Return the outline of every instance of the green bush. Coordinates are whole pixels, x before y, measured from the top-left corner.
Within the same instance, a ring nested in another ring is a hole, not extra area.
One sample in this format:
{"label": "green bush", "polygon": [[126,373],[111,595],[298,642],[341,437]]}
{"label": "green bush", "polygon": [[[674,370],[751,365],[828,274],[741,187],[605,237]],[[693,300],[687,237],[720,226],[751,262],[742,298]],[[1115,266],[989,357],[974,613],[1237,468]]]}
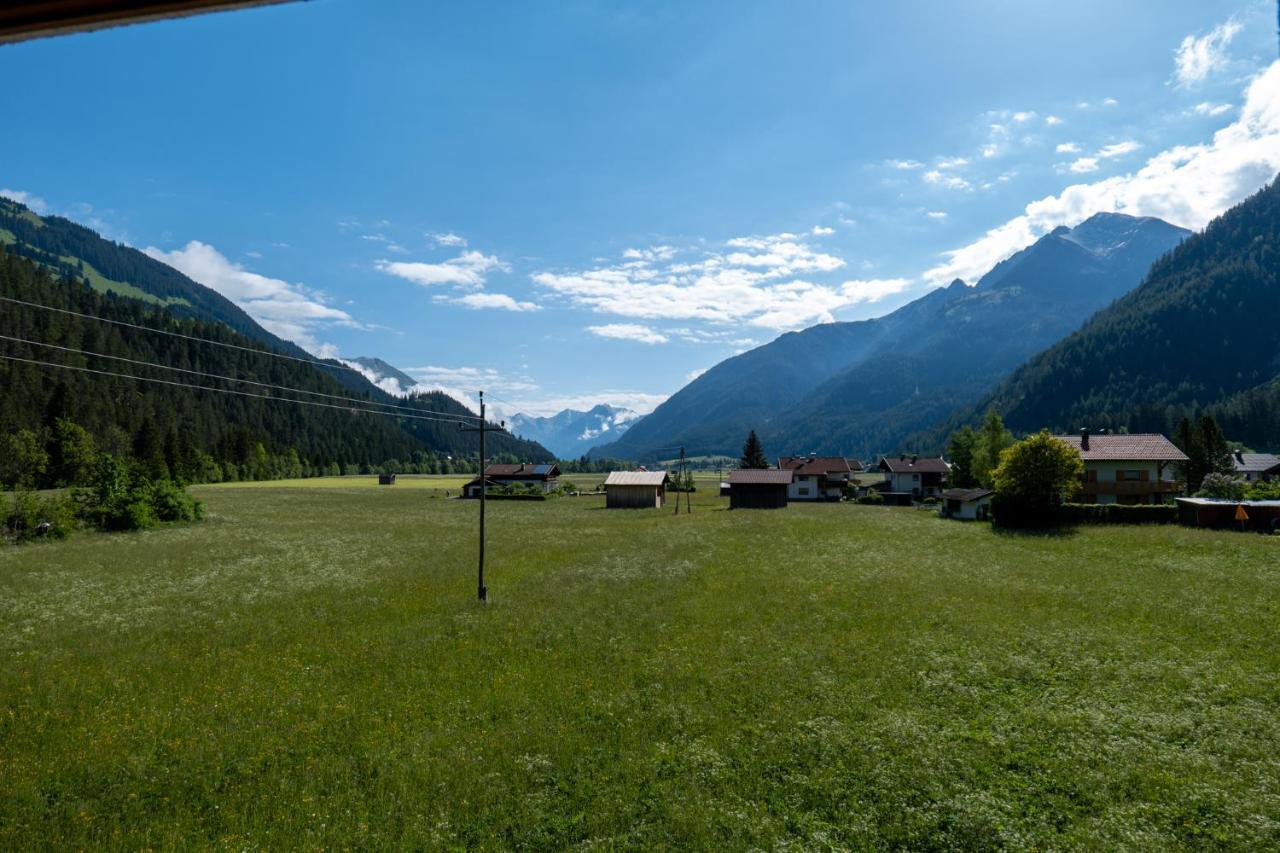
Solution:
{"label": "green bush", "polygon": [[856,499],[857,503],[864,505],[882,505],[884,501],[883,495],[878,491],[874,489],[870,489],[863,495]]}
{"label": "green bush", "polygon": [[203,516],[203,505],[180,487],[167,479],[151,483],[150,492],[150,504],[157,519],[162,522],[191,521],[201,520]]}
{"label": "green bush", "polygon": [[[16,542],[23,542],[41,538],[62,539],[71,533],[75,525],[74,506],[66,496],[56,494],[42,497],[32,492],[23,490],[15,493],[2,518],[4,533]],[[43,524],[50,526],[41,530]]]}
{"label": "green bush", "polygon": [[1068,503],[1061,506],[1057,512],[1061,524],[1172,524],[1178,521],[1178,510],[1175,504],[1146,505],[1095,504]]}

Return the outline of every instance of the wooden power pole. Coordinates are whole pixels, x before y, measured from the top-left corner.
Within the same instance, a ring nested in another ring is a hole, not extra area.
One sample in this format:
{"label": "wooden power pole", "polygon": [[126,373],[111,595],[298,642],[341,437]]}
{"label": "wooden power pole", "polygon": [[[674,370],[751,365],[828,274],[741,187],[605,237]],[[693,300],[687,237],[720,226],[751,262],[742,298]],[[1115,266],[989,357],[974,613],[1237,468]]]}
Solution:
{"label": "wooden power pole", "polygon": [[484,578],[485,556],[485,497],[487,489],[485,446],[486,423],[485,414],[484,391],[479,391],[480,422],[477,428],[458,427],[463,432],[479,432],[479,476],[480,484],[478,570],[477,591],[480,603],[487,603],[487,589]]}

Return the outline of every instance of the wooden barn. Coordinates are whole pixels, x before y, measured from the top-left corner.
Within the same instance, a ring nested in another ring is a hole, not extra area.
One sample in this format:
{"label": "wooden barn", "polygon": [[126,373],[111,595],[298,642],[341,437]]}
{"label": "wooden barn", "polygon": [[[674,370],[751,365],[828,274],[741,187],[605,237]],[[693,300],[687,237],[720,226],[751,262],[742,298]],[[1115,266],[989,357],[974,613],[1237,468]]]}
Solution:
{"label": "wooden barn", "polygon": [[629,471],[627,472],[611,472],[605,481],[606,501],[606,508],[660,508],[665,505],[666,489],[671,480],[665,471]]}
{"label": "wooden barn", "polygon": [[729,486],[730,508],[782,508],[788,505],[788,492],[793,481],[793,471],[773,469],[738,469],[730,472],[728,480]]}

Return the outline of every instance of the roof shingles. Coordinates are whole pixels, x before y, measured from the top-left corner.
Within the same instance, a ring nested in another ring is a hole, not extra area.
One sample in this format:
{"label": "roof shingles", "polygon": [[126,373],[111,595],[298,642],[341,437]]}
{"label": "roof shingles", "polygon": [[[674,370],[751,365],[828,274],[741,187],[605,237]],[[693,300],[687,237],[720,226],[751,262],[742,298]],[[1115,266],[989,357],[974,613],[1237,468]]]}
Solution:
{"label": "roof shingles", "polygon": [[1054,437],[1079,451],[1084,461],[1152,461],[1174,462],[1187,461],[1187,456],[1162,434],[1103,434],[1088,436],[1089,449],[1082,449],[1082,435],[1059,435]]}

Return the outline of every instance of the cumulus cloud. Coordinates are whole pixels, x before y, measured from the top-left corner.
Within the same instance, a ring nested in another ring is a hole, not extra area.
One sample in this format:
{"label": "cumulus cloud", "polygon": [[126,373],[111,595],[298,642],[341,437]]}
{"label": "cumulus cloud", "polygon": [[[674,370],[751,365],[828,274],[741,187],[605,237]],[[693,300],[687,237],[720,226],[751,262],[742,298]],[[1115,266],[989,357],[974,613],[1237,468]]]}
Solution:
{"label": "cumulus cloud", "polygon": [[457,297],[446,297],[441,300],[473,309],[497,309],[515,312],[527,312],[541,310],[540,306],[534,302],[518,301],[509,295],[499,293],[477,292]]}
{"label": "cumulus cloud", "polygon": [[958,157],[944,158],[940,159],[937,164],[939,169],[953,169],[966,166],[970,163],[967,158],[956,156]]}
{"label": "cumulus cloud", "polygon": [[853,281],[838,285],[817,283],[810,276],[826,276],[846,266],[842,258],[813,249],[802,235],[783,233],[772,235],[734,238],[713,249],[690,249],[662,262],[626,258],[584,270],[535,273],[532,278],[536,284],[573,305],[593,312],[640,320],[695,320],[716,324],[750,325],[775,330],[800,328],[820,322],[832,322],[836,310],[863,302],[873,302],[908,283],[904,281]]}
{"label": "cumulus cloud", "polygon": [[929,218],[937,220],[943,220],[947,218],[948,214],[944,211],[928,211],[925,215]]}
{"label": "cumulus cloud", "polygon": [[900,170],[914,170],[922,168],[924,164],[918,160],[908,159],[892,159],[885,162],[892,168]]}
{"label": "cumulus cloud", "polygon": [[375,266],[379,270],[425,287],[447,285],[478,289],[484,286],[487,274],[494,270],[509,271],[509,266],[494,256],[485,255],[477,251],[466,251],[452,259],[439,263],[378,261]]}
{"label": "cumulus cloud", "polygon": [[1082,157],[1069,164],[1068,169],[1074,173],[1085,173],[1097,171],[1099,167],[1099,162],[1097,157]]}
{"label": "cumulus cloud", "polygon": [[1061,124],[1065,121],[1057,115],[1048,115],[1045,119],[1045,124],[1049,126],[1056,126]]}
{"label": "cumulus cloud", "polygon": [[1243,27],[1234,20],[1230,20],[1214,28],[1206,35],[1199,37],[1190,34],[1184,38],[1175,54],[1175,76],[1178,86],[1189,87],[1204,81],[1213,73],[1227,66],[1227,48]]}
{"label": "cumulus cloud", "polygon": [[16,190],[5,188],[0,188],[0,196],[24,205],[37,214],[42,216],[50,212],[50,208],[47,202],[41,197],[26,191]]}
{"label": "cumulus cloud", "polygon": [[1058,144],[1055,149],[1057,153],[1065,153],[1069,154],[1074,153],[1078,153],[1081,149],[1077,143],[1071,142],[1067,142]]}
{"label": "cumulus cloud", "polygon": [[1137,172],[1069,186],[1057,195],[1047,196],[1027,205],[1023,214],[991,230],[973,243],[945,253],[943,261],[925,273],[926,278],[939,285],[957,277],[972,280],[1058,225],[1073,225],[1099,211],[1119,211],[1134,215],[1152,215],[1186,227],[1199,228],[1273,179],[1280,170],[1280,61],[1250,81],[1238,116],[1232,123],[1217,131],[1209,144],[1175,146],[1153,155]]}
{"label": "cumulus cloud", "polygon": [[632,341],[652,345],[668,343],[669,337],[643,324],[619,323],[600,325],[588,326],[586,330],[598,337]]}
{"label": "cumulus cloud", "polygon": [[295,342],[317,354],[329,354],[333,350],[315,340],[314,333],[329,325],[359,326],[347,312],[328,305],[322,295],[304,286],[250,272],[227,258],[211,245],[191,240],[185,247],[167,253],[153,246],[142,250],[149,256],[178,270],[197,282],[211,288],[231,300],[272,333]]}
{"label": "cumulus cloud", "polygon": [[811,230],[811,235],[819,237],[824,236],[829,236],[835,233],[835,229],[830,227],[815,225]]}

